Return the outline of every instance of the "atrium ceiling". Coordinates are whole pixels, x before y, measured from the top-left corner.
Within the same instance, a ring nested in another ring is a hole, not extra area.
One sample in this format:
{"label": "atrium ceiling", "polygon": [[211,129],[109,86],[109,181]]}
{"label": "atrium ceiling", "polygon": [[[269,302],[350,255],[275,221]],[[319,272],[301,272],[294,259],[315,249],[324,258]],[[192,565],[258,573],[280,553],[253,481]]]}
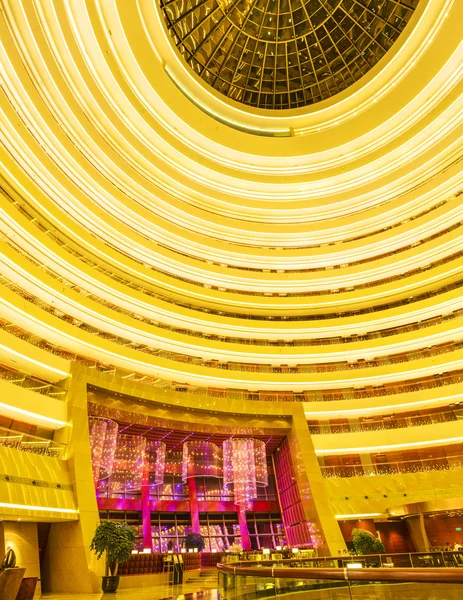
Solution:
{"label": "atrium ceiling", "polygon": [[413,14],[419,0],[396,1],[391,0],[161,0],[162,10],[173,42],[192,69],[208,84],[227,97],[250,106],[268,109],[285,109],[306,106],[334,96],[354,83],[378,63],[402,32]]}

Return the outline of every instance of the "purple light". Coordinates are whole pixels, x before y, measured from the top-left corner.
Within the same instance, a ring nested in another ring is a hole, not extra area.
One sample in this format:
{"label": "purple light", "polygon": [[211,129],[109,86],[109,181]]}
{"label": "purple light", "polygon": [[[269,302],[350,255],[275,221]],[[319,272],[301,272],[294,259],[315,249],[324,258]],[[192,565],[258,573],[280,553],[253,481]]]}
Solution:
{"label": "purple light", "polygon": [[150,479],[150,485],[160,485],[164,483],[164,476],[166,460],[166,443],[159,441],[149,442],[146,448],[145,455],[149,468],[149,470],[153,475]]}
{"label": "purple light", "polygon": [[198,476],[221,477],[221,455],[219,447],[214,443],[206,441],[190,441],[183,444],[182,471],[182,479],[185,484],[188,478]]}
{"label": "purple light", "polygon": [[239,438],[233,438],[223,442],[223,477],[225,490],[229,486],[233,486],[234,502],[246,511],[250,506],[250,501],[257,497],[257,487],[264,487],[268,485],[268,474],[267,470],[265,446],[264,442],[259,440]]}
{"label": "purple light", "polygon": [[140,436],[122,435],[117,436],[117,442],[114,463],[114,469],[109,481],[109,492],[112,494],[123,492],[129,492],[141,489],[143,480],[144,456],[146,445],[146,439]]}
{"label": "purple light", "polygon": [[93,417],[89,419],[89,432],[93,474],[95,485],[100,481],[106,479],[112,474],[116,449],[118,429],[118,424],[110,419]]}

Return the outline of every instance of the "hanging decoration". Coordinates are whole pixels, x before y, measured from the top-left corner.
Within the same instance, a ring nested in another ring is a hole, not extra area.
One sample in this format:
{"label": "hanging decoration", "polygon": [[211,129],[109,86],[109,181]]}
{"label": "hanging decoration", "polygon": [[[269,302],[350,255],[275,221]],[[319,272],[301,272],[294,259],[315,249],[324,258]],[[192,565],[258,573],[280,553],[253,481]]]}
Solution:
{"label": "hanging decoration", "polygon": [[146,444],[146,440],[143,436],[122,435],[118,435],[115,455],[113,472],[109,480],[108,492],[112,494],[129,493],[141,489],[143,481],[143,474]]}
{"label": "hanging decoration", "polygon": [[162,485],[164,482],[164,477],[166,461],[166,444],[161,441],[154,441],[147,444],[145,452],[145,460],[147,463],[150,475],[149,480],[149,485]]}
{"label": "hanging decoration", "polygon": [[219,447],[214,443],[206,441],[188,441],[183,444],[182,475],[183,482],[186,483],[188,478],[197,476],[222,477],[221,458],[221,452]]}
{"label": "hanging decoration", "polygon": [[223,442],[223,471],[224,487],[232,486],[233,490],[235,504],[244,510],[249,509],[251,500],[257,498],[257,487],[266,487],[268,484],[268,475],[266,459],[265,443],[261,440],[238,438],[233,438]]}
{"label": "hanging decoration", "polygon": [[116,449],[118,429],[118,424],[110,419],[91,417],[89,420],[89,430],[93,475],[95,486],[100,481],[106,479],[112,474]]}

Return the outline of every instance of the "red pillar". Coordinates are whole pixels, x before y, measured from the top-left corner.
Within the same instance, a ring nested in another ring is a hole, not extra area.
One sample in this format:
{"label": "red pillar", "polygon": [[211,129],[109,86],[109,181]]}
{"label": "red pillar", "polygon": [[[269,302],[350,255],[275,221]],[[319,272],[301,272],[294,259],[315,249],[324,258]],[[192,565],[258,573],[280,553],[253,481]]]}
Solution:
{"label": "red pillar", "polygon": [[188,485],[189,497],[191,520],[192,532],[196,533],[200,533],[200,529],[199,512],[197,499],[196,480],[193,476],[188,478]]}
{"label": "red pillar", "polygon": [[243,550],[247,551],[251,551],[251,542],[249,534],[246,517],[246,512],[242,508],[238,507],[238,520],[240,531],[241,538],[242,542],[242,546]]}
{"label": "red pillar", "polygon": [[143,534],[143,548],[148,548],[153,551],[152,541],[151,518],[149,491],[149,474],[148,467],[146,464],[143,474],[143,479],[141,495],[142,532]]}

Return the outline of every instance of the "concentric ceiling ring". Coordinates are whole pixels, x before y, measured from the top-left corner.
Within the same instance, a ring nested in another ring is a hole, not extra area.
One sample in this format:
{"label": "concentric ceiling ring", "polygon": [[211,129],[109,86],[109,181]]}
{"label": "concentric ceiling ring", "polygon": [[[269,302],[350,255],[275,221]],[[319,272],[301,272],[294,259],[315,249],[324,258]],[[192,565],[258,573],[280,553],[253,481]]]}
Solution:
{"label": "concentric ceiling ring", "polygon": [[188,64],[204,81],[229,98],[251,106],[269,109],[287,109],[313,104],[341,92],[363,76],[380,60],[398,37],[413,14],[419,0],[400,1],[396,0],[159,0],[168,28],[175,44]]}

